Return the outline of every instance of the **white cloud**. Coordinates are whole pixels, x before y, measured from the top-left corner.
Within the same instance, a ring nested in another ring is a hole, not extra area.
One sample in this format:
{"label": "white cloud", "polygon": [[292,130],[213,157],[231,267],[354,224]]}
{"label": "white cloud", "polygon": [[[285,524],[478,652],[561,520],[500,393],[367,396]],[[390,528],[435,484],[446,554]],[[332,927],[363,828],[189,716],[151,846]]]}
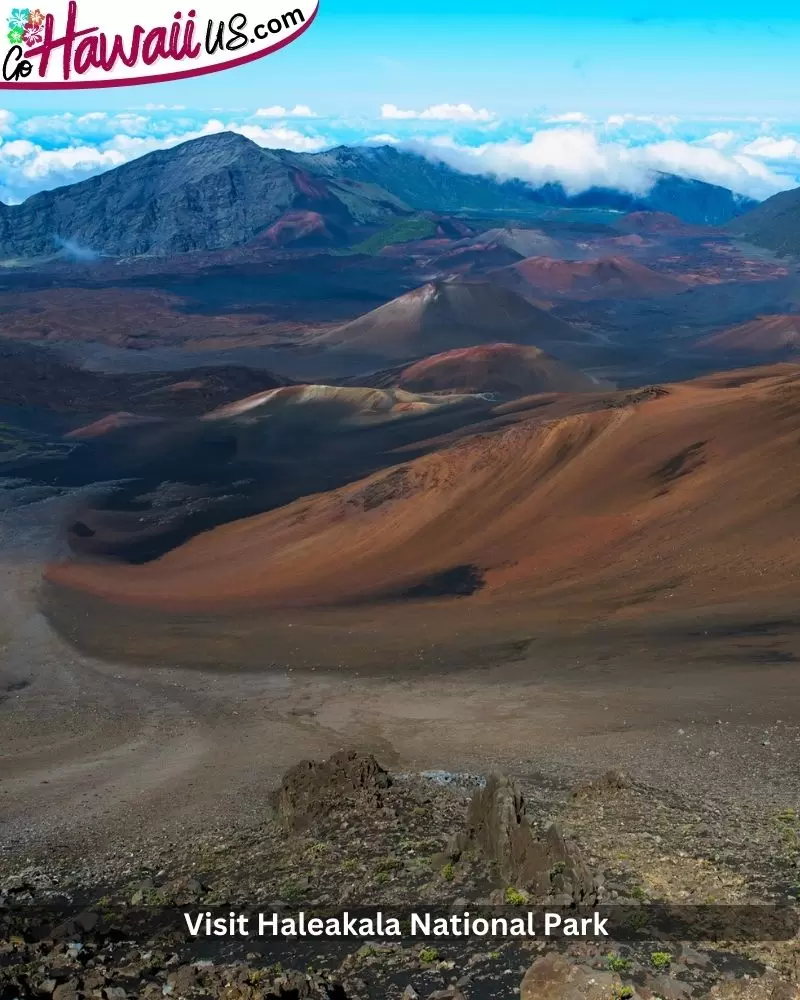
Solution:
{"label": "white cloud", "polygon": [[20,200],[12,194],[15,189],[20,189],[26,193],[59,183],[68,183],[121,164],[128,158],[120,151],[113,149],[102,150],[91,146],[73,146],[49,150],[27,139],[17,139],[0,144],[0,169],[14,184],[10,200]]}
{"label": "white cloud", "polygon": [[310,118],[317,117],[310,107],[306,105],[297,104],[295,107],[289,110],[279,105],[258,109],[255,113],[254,117],[275,118]]}
{"label": "white cloud", "polygon": [[368,137],[364,140],[366,143],[387,144],[397,145],[402,141],[389,133],[380,133]]}
{"label": "white cloud", "polygon": [[307,135],[289,127],[283,124],[270,128],[249,125],[239,126],[224,126],[224,128],[240,133],[260,145],[267,148],[284,148],[296,151],[317,151],[330,145],[329,140],[320,136]]}
{"label": "white cloud", "polygon": [[443,121],[482,122],[488,122],[494,120],[495,114],[484,108],[476,110],[468,104],[441,104],[431,106],[420,112],[412,110],[403,110],[392,104],[385,104],[380,107],[380,118],[390,120],[409,120],[413,119]]}
{"label": "white cloud", "polygon": [[738,137],[736,133],[732,131],[719,131],[708,135],[702,139],[697,141],[697,145],[709,146],[716,149],[721,150],[732,145],[737,141]]}
{"label": "white cloud", "polygon": [[777,138],[768,136],[763,136],[756,138],[741,150],[745,154],[765,159],[780,160],[793,160],[800,159],[800,141],[790,137]]}
{"label": "white cloud", "polygon": [[548,123],[566,123],[587,124],[590,122],[590,118],[582,112],[568,112],[561,114],[555,115],[544,120]]}
{"label": "white cloud", "polygon": [[648,126],[667,133],[672,132],[681,121],[679,117],[671,115],[661,116],[624,113],[610,115],[605,122],[606,130],[613,131],[626,128],[633,125]]}
{"label": "white cloud", "polygon": [[614,187],[636,194],[644,194],[652,185],[656,172],[662,171],[721,185],[756,198],[765,198],[779,190],[795,186],[794,180],[774,172],[753,157],[741,154],[727,155],[717,149],[700,147],[682,140],[667,140],[639,146],[618,142],[601,141],[592,130],[569,128],[540,129],[528,142],[512,139],[472,147],[457,143],[448,137],[417,141],[416,146],[420,151],[468,172],[494,174],[502,179],[517,178],[539,185],[549,182],[561,182],[569,193],[578,193],[594,185]]}
{"label": "white cloud", "polygon": [[382,104],[380,111],[380,117],[383,119],[395,120],[408,119],[415,119],[420,116],[416,111],[399,109],[395,104]]}
{"label": "white cloud", "polygon": [[80,115],[76,115],[70,112],[48,115],[36,115],[21,121],[14,130],[39,142],[73,141],[90,137],[111,136],[120,133],[136,134],[149,131],[152,125],[150,117],[142,114],[126,111],[115,114],[109,114],[105,112],[90,112]]}
{"label": "white cloud", "polygon": [[17,117],[11,112],[4,109],[0,109],[0,135],[8,134],[12,129]]}

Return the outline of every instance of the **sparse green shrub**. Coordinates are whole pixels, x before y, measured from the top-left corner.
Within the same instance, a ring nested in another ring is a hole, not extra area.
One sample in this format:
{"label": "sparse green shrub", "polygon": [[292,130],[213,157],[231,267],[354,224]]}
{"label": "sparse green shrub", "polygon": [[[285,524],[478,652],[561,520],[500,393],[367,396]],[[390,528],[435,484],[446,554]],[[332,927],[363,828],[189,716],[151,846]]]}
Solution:
{"label": "sparse green shrub", "polygon": [[423,963],[429,964],[435,962],[439,959],[440,955],[439,951],[435,948],[430,946],[421,948],[419,955],[419,959]]}
{"label": "sparse green shrub", "polygon": [[632,963],[630,960],[621,956],[610,953],[608,956],[608,966],[611,971],[619,973],[631,971]]}
{"label": "sparse green shrub", "polygon": [[528,902],[528,896],[526,892],[517,889],[513,887],[507,887],[505,891],[505,901],[507,904],[516,906],[523,905]]}
{"label": "sparse green shrub", "polygon": [[627,1000],[634,996],[634,990],[632,986],[628,985],[616,985],[612,988],[611,995],[611,1000]]}
{"label": "sparse green shrub", "polygon": [[441,873],[443,878],[447,881],[452,881],[455,876],[455,866],[451,863],[447,863],[442,869]]}
{"label": "sparse green shrub", "polygon": [[671,963],[671,953],[660,951],[651,953],[650,958],[651,964],[657,969],[666,969]]}

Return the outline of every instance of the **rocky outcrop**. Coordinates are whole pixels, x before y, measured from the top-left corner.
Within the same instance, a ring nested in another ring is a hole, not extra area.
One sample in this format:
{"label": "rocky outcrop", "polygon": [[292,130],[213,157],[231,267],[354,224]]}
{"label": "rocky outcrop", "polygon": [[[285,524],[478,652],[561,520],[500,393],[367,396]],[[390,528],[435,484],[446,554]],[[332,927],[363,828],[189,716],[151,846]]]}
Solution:
{"label": "rocky outcrop", "polygon": [[272,801],[283,825],[295,831],[304,829],[332,813],[351,808],[376,810],[383,807],[384,793],[391,783],[391,777],[373,755],[350,751],[341,751],[323,762],[302,761],[287,772]]}
{"label": "rocky outcrop", "polygon": [[563,955],[556,952],[550,952],[535,961],[523,978],[520,988],[520,1000],[607,1000],[614,996],[613,989],[617,981],[611,973],[598,971],[572,962]]}
{"label": "rocky outcrop", "polygon": [[524,797],[515,781],[505,775],[493,774],[487,780],[485,787],[476,791],[470,803],[465,830],[455,835],[447,847],[452,860],[471,853],[477,853],[497,863],[501,875],[507,884],[530,891],[536,897],[554,899],[561,903],[596,902],[598,886],[575,844],[567,840],[555,824],[548,827],[543,836],[537,835],[527,814]]}

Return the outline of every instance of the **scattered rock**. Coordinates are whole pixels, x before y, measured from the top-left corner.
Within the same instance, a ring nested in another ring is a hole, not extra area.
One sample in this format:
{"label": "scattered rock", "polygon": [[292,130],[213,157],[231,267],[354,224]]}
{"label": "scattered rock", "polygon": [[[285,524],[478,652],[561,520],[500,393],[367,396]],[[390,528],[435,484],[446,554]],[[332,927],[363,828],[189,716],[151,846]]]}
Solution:
{"label": "scattered rock", "polygon": [[580,798],[585,796],[607,792],[613,792],[622,790],[630,786],[630,780],[624,772],[616,769],[611,769],[596,779],[578,784],[571,792],[571,798]]}
{"label": "scattered rock", "polygon": [[297,972],[289,972],[275,979],[263,996],[265,1000],[347,1000],[347,994],[340,984],[330,982],[316,975],[307,975]]}

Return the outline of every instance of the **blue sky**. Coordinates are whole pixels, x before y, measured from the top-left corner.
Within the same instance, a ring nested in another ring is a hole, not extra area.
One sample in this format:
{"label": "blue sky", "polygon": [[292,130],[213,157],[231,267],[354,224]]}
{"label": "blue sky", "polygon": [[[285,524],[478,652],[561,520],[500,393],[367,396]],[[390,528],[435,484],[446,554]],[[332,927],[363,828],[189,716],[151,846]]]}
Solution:
{"label": "blue sky", "polygon": [[535,179],[560,173],[575,186],[607,173],[612,181],[636,186],[646,168],[659,167],[715,180],[761,198],[800,178],[800,13],[786,2],[764,6],[732,2],[573,2],[567,7],[509,0],[321,0],[317,22],[292,45],[258,62],[214,75],[159,85],[91,91],[0,94],[0,199],[17,201],[36,190],[75,180],[162,144],[221,127],[238,128],[262,144],[308,149],[387,136],[393,141],[409,142],[470,169],[486,169]]}

